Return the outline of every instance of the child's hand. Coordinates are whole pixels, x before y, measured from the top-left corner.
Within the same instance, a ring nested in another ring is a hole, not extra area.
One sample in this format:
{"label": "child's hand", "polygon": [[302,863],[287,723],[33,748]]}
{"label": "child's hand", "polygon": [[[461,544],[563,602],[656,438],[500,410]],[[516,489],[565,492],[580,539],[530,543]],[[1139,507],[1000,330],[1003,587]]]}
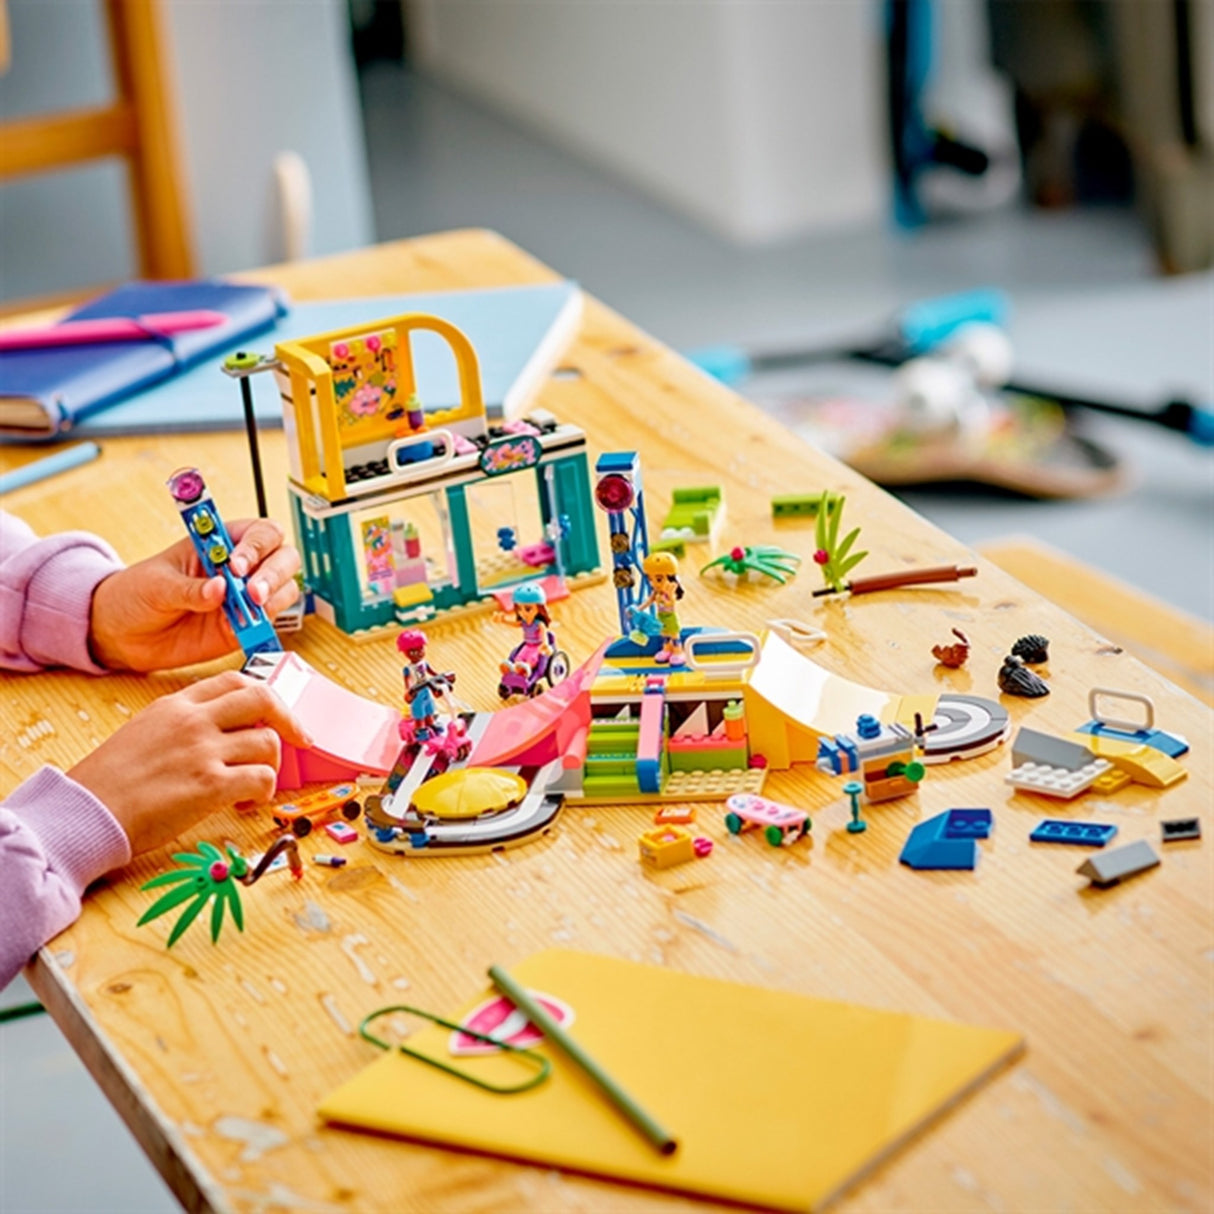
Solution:
{"label": "child's hand", "polygon": [[235,671],[227,671],[157,700],[120,729],[67,774],[103,802],[126,831],[134,854],[162,845],[213,812],[239,802],[266,802],[273,796],[281,754],[281,739],[306,748],[313,744],[294,717],[267,687]]}
{"label": "child's hand", "polygon": [[[223,577],[205,578],[191,540],[186,537],[161,553],[103,579],[93,594],[90,624],[90,648],[97,663],[108,668],[144,671],[175,668],[220,656],[236,648],[236,641],[221,609],[226,589]],[[247,579],[249,596],[273,618],[299,596],[294,574],[300,567],[299,553],[285,542],[280,525],[271,519],[239,520],[228,526],[235,545],[229,562],[233,573]]]}

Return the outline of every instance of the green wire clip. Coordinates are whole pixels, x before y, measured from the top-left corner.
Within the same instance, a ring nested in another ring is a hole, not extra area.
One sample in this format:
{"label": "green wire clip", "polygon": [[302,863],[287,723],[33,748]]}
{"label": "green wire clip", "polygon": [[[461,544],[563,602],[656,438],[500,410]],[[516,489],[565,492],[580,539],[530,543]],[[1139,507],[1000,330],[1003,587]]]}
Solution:
{"label": "green wire clip", "polygon": [[[548,1079],[551,1071],[551,1061],[532,1050],[510,1045],[491,1036],[480,1033],[415,1006],[405,1005],[394,1005],[379,1009],[366,1016],[359,1025],[359,1034],[364,1040],[383,1050],[397,1049],[402,1053],[425,1063],[493,1094],[506,1095],[518,1094],[533,1089]],[[438,1025],[461,1033],[478,1041],[490,1044],[506,1052],[517,1055],[529,1065],[534,1065],[537,1073],[513,1086],[493,1084],[453,1065],[399,1043],[395,1046],[375,1036],[368,1026],[379,1018],[397,1012],[414,1015]]]}

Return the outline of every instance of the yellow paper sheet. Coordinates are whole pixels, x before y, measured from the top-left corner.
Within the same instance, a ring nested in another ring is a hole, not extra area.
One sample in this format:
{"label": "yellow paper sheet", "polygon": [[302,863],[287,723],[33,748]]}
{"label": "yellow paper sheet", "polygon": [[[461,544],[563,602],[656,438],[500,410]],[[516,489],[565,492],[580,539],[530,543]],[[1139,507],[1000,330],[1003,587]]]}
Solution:
{"label": "yellow paper sheet", "polygon": [[[786,994],[578,952],[549,949],[522,962],[511,972],[531,990],[554,995],[574,1008],[570,1033],[681,1143],[675,1156],[660,1157],[559,1050],[541,1047],[553,1060],[553,1076],[537,1089],[517,1096],[493,1096],[398,1053],[385,1054],[321,1103],[320,1114],[329,1121],[603,1176],[780,1209],[803,1210],[820,1207],[906,1138],[1021,1050],[1018,1034]],[[505,1058],[451,1059],[447,1031],[433,1026],[408,1038],[411,1046],[506,1083],[523,1077]]]}

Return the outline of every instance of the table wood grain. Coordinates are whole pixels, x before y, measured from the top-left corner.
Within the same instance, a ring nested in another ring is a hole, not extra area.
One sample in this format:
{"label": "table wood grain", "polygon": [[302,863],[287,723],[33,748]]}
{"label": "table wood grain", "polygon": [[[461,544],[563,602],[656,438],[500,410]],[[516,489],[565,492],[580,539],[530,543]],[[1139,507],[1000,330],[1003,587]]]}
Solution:
{"label": "table wood grain", "polygon": [[[814,600],[812,564],[786,587],[701,580],[686,560],[684,621],[756,629],[775,616],[807,619],[829,633],[814,659],[849,678],[891,690],[971,692],[993,698],[999,661],[1019,634],[1041,631],[1051,638],[1048,699],[1006,702],[1015,722],[1061,733],[1084,720],[1092,684],[1150,693],[1161,725],[1190,738],[1189,780],[1169,793],[1133,788],[1105,802],[1082,801],[1065,813],[1117,822],[1119,843],[1147,837],[1164,857],[1161,868],[1101,893],[1075,874],[1082,850],[1030,846],[1028,831],[1060,807],[1007,788],[1008,750],[929,772],[917,796],[870,809],[868,833],[851,837],[840,783],[804,768],[771,776],[768,791],[812,810],[812,840],[785,851],[726,835],[718,807],[701,806],[699,829],[718,843],[709,861],[653,875],[638,866],[635,839],[650,819],[640,808],[569,809],[548,839],[501,855],[425,860],[395,858],[354,843],[344,870],[309,868],[302,883],[272,877],[247,894],[245,935],[227,931],[216,947],[199,928],[166,953],[163,930],[134,928],[149,899],[137,886],[167,865],[166,851],[141,857],[92,894],[78,923],[42,950],[29,971],[34,987],[186,1208],[246,1211],[691,1210],[705,1204],[554,1172],[321,1127],[313,1111],[322,1096],[372,1059],[351,1028],[371,1008],[403,1000],[447,1010],[483,988],[486,968],[559,944],[774,988],[1020,1030],[1028,1053],[859,1185],[842,1203],[849,1210],[1210,1209],[1211,1179],[1211,713],[1194,699],[846,469],[789,434],[600,303],[588,298],[581,331],[538,403],[585,427],[593,451],[640,448],[651,521],[660,521],[674,485],[720,483],[728,499],[724,543],[777,542],[809,557],[813,526],[769,520],[771,494],[829,489],[847,493],[847,518],[863,527],[869,570],[950,561],[976,561],[981,575],[954,587],[913,589],[852,600]],[[102,460],[11,496],[5,504],[41,531],[83,526],[106,534],[128,561],[153,553],[182,534],[163,481],[180,464],[200,465],[226,517],[252,513],[254,496],[240,435],[107,440]],[[5,676],[0,792],[49,763],[68,767],[153,698],[238,658],[154,677]],[[495,233],[464,230],[251,274],[306,299],[545,281],[553,273]],[[911,825],[950,806],[992,806],[997,823],[975,872],[914,873],[897,862]],[[318,620],[286,642],[326,674],[365,696],[396,703],[400,674],[391,640],[354,644]],[[459,670],[462,696],[481,709],[495,706],[496,664],[514,633],[473,615],[430,627],[435,664]],[[601,586],[559,605],[562,644],[578,662],[614,627],[614,596]],[[224,813],[200,825],[188,838],[231,839],[252,850],[273,835],[268,819]],[[929,654],[954,625],[974,643],[968,667],[945,672]],[[1201,816],[1207,841],[1159,847],[1159,817]],[[283,439],[263,435],[272,511],[285,514]],[[31,455],[8,448],[0,464],[11,468]]]}

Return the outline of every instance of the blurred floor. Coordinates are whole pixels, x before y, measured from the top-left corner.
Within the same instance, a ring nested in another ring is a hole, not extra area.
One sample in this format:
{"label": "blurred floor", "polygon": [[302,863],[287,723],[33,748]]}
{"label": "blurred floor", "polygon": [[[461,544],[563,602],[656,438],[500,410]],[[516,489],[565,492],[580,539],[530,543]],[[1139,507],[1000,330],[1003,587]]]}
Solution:
{"label": "blurred floor", "polygon": [[[363,74],[363,93],[377,234],[382,241],[453,227],[484,226],[500,231],[661,339],[681,350],[724,341],[770,348],[807,341],[822,333],[866,332],[910,299],[993,283],[1012,294],[1017,355],[1041,374],[1063,370],[1072,386],[1092,370],[1109,370],[1100,387],[1148,397],[1177,387],[1214,396],[1214,279],[1153,283],[1155,262],[1145,231],[1132,213],[1117,209],[1004,215],[934,226],[912,237],[885,231],[852,232],[757,249],[731,246],[589,164],[440,85],[382,63]],[[1204,619],[1214,610],[1214,459],[1184,441],[1149,427],[1101,418],[1091,432],[1132,461],[1134,491],[1108,500],[1042,503],[976,493],[917,491],[902,494],[916,509],[968,544],[1016,532],[1033,534]],[[1154,330],[1130,331],[1130,341],[1109,334],[1150,313],[1156,289],[1163,293]]]}
{"label": "blurred floor", "polygon": [[[1116,211],[1005,216],[930,229],[912,239],[880,231],[811,238],[769,249],[738,249],[710,235],[607,175],[444,89],[383,64],[364,76],[363,87],[377,233],[382,241],[452,227],[487,226],[505,234],[668,343],[681,349],[724,341],[775,346],[850,327],[863,331],[910,299],[992,282],[1009,290],[1026,322],[1016,340],[1044,366],[1080,341],[1059,295],[1086,291],[1093,301],[1135,297],[1154,272],[1150,245],[1134,216]],[[1101,420],[1097,433],[1135,461],[1139,483],[1132,493],[1100,502],[1028,503],[999,497],[920,492],[904,494],[914,507],[968,544],[1015,532],[1033,534],[1206,619],[1214,602],[1211,553],[1214,500],[1210,457],[1149,428]],[[0,1026],[0,1211],[4,1214],[156,1214],[178,1207],[47,1017]],[[1199,285],[1177,295],[1180,324],[1144,343],[1158,359],[1161,345],[1180,386],[1214,388],[1210,294]],[[1126,359],[1125,349],[1101,350],[1101,333],[1087,330],[1084,358]],[[6,1004],[29,997],[20,981],[0,996]],[[1120,366],[1118,382],[1134,377]]]}

